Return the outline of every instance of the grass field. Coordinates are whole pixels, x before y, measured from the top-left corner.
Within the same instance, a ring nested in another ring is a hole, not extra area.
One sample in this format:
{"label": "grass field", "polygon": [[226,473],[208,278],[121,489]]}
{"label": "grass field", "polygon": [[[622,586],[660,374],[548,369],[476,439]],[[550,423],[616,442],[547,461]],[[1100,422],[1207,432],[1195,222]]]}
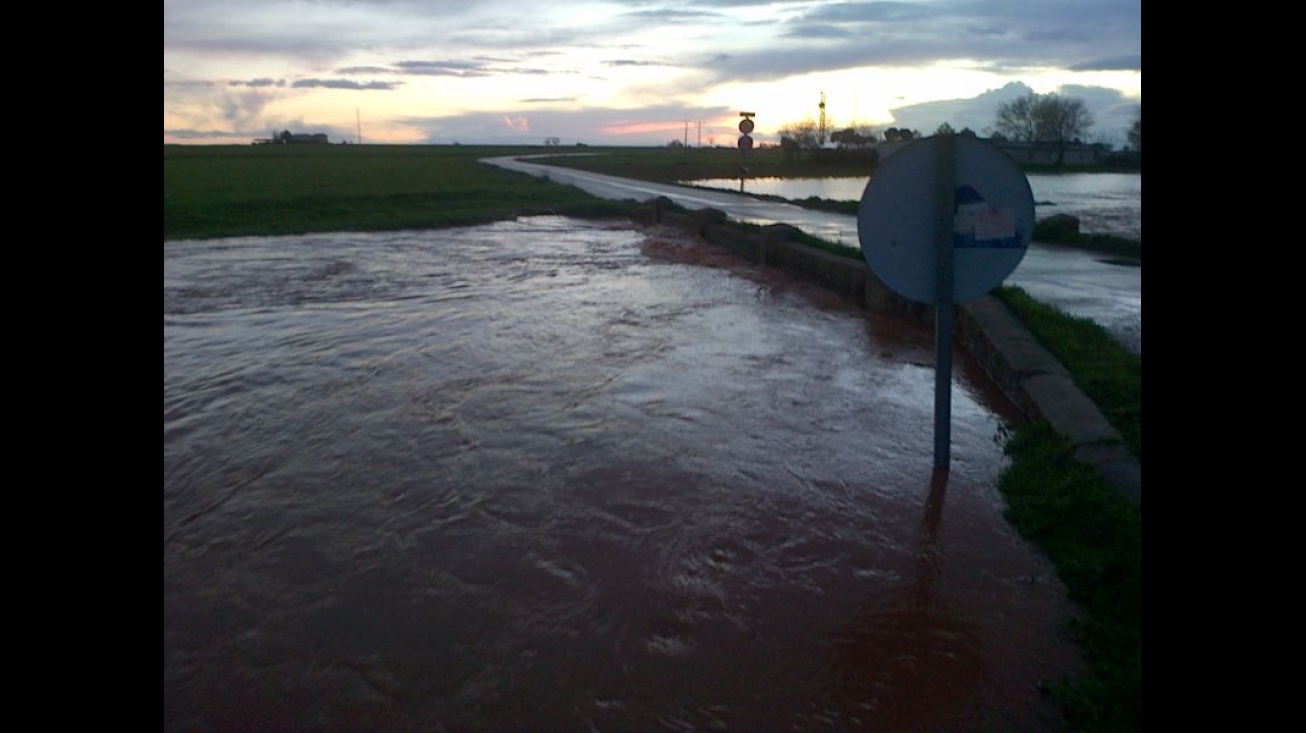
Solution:
{"label": "grass field", "polygon": [[[164,146],[164,241],[231,236],[428,228],[473,224],[544,212],[584,217],[625,217],[636,203],[603,201],[576,188],[478,163],[479,158],[514,154],[603,153],[567,161],[600,172],[658,181],[738,176],[739,152],[734,150],[500,148],[477,146]],[[1076,731],[1141,731],[1141,508],[1109,489],[1091,469],[1075,461],[1069,443],[1042,422],[1015,425],[1005,448],[1013,461],[1000,480],[1010,522],[1054,561],[1065,585],[1084,610],[1069,631],[1084,651],[1089,669],[1075,679],[1050,681],[1049,688]],[[1003,287],[996,292],[1065,365],[1141,459],[1141,359],[1118,346],[1097,326],[1030,299],[1022,290]],[[752,175],[866,175],[838,167],[849,161],[794,161],[773,149],[755,152],[749,160]]]}
{"label": "grass field", "polygon": [[554,213],[582,216],[623,216],[633,204],[600,200],[574,187],[559,185],[478,163],[478,158],[540,151],[544,149],[447,146],[253,145],[249,146],[164,146],[164,240],[254,235],[277,235],[332,231],[372,231],[431,228],[481,223],[522,215]]}

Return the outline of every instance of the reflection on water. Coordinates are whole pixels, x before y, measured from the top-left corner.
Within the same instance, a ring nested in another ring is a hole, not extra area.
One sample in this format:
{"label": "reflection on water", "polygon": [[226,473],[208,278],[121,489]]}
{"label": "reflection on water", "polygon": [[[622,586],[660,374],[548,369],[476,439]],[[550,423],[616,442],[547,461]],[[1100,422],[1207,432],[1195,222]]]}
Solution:
{"label": "reflection on water", "polygon": [[[1108,234],[1141,240],[1141,173],[1067,173],[1063,174],[1027,173],[1035,205],[1036,219],[1043,219],[1061,212],[1080,217],[1082,233]],[[864,177],[785,178],[758,177],[745,180],[745,191],[752,194],[777,196],[788,199],[799,200],[815,197],[839,201],[860,201],[869,179]],[[740,191],[740,179],[702,179],[683,182],[690,185],[733,191]]]}
{"label": "reflection on water", "polygon": [[1010,408],[961,355],[954,384],[952,470],[941,479],[932,472],[932,333],[915,324],[866,314],[824,293],[675,234],[543,217],[459,230],[174,242],[164,244],[164,455],[165,731],[870,729],[923,730],[1021,727],[1047,711],[1033,685],[1072,667],[1075,653],[1058,631],[1071,610],[1052,569],[1005,524],[995,482],[1004,462],[999,437]]}

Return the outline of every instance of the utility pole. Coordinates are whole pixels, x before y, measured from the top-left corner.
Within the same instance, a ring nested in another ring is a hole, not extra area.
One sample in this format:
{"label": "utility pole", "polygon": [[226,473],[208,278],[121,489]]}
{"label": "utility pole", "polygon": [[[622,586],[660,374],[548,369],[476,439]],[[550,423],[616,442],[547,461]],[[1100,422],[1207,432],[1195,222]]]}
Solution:
{"label": "utility pole", "polygon": [[818,140],[819,144],[824,145],[826,138],[826,131],[827,126],[825,92],[823,90],[820,94],[819,113],[819,121]]}

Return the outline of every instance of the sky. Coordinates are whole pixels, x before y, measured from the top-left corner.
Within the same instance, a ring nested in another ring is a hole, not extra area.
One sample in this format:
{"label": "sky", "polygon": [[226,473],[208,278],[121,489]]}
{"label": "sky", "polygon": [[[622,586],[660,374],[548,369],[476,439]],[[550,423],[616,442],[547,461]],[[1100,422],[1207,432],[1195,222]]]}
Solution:
{"label": "sky", "polygon": [[864,2],[821,0],[478,0],[164,0],[164,144],[244,144],[282,132],[325,133],[333,144],[474,144],[651,145],[737,145],[741,112],[752,112],[757,143],[776,143],[784,126],[819,121],[824,98],[827,129],[900,127],[931,135],[942,123],[988,136],[999,104],[1032,92],[1080,99],[1094,119],[1086,141],[1126,147],[1126,130],[1141,113],[1141,0],[899,0]]}

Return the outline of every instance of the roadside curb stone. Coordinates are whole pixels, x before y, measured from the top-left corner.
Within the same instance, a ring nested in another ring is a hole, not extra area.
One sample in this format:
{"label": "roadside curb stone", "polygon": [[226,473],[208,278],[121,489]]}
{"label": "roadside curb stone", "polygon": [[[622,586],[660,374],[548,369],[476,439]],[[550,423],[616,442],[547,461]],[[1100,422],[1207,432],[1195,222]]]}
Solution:
{"label": "roadside curb stone", "polygon": [[1020,320],[995,296],[986,295],[961,306],[958,320],[960,337],[996,384],[1027,413],[1043,418],[1072,445],[1077,460],[1093,467],[1107,483],[1131,499],[1141,502],[1141,464],[1124,445],[1122,435],[1109,422],[1098,407],[1073,381],[1067,369],[1046,349]]}

